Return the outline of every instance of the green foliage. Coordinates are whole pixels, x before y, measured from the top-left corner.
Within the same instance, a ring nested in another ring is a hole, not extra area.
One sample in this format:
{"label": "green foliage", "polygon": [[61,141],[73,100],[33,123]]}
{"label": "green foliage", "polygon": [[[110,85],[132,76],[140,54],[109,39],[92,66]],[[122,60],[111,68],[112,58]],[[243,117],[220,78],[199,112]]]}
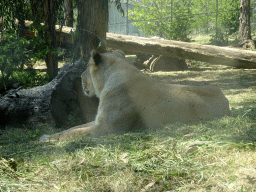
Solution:
{"label": "green foliage", "polygon": [[239,1],[235,0],[225,0],[220,4],[219,11],[224,11],[219,13],[219,19],[221,26],[226,29],[226,30],[229,36],[230,35],[234,33],[238,30],[239,26],[239,8],[240,4]]}
{"label": "green foliage", "polygon": [[239,27],[239,0],[219,0],[217,5],[215,0],[153,0],[140,0],[142,1],[133,0],[135,6],[133,10],[130,10],[130,19],[134,21],[133,24],[135,25],[146,34],[150,36],[156,35],[168,39],[173,39],[187,41],[189,40],[189,35],[199,29],[207,33],[211,33],[212,35],[211,43],[218,45],[226,45],[227,43],[228,36],[235,34]]}
{"label": "green foliage", "polygon": [[0,63],[1,77],[3,84],[4,87],[6,88],[8,81],[13,75],[15,71],[19,71],[23,69],[26,62],[30,62],[31,51],[29,50],[28,49],[29,44],[27,40],[23,38],[16,37],[8,34],[5,35],[0,43],[0,53],[1,51],[0,59]]}
{"label": "green foliage", "polygon": [[41,26],[40,21],[36,20],[30,26],[30,30],[35,32],[35,38],[32,38],[30,39],[31,47],[34,53],[33,56],[33,58],[37,60],[46,58],[47,54],[52,54],[50,55],[56,56],[58,55],[58,51],[48,44],[46,41],[51,41],[51,38],[46,32],[47,25],[42,25]]}
{"label": "green foliage", "polygon": [[228,44],[228,34],[224,32],[219,28],[218,27],[216,33],[211,34],[210,36],[211,36],[210,40],[210,44],[214,45],[223,46],[227,46]]}
{"label": "green foliage", "polygon": [[130,10],[130,19],[134,20],[133,24],[140,28],[144,32],[151,36],[155,35],[169,39],[183,40],[187,41],[190,28],[189,20],[192,20],[191,9],[191,1],[183,0],[177,1],[179,0],[172,0],[174,1],[169,0],[165,1],[159,0],[154,1],[146,0],[142,0],[141,3],[134,2],[135,7],[134,10]]}
{"label": "green foliage", "polygon": [[[194,24],[193,22],[194,27],[200,27],[209,28],[214,34],[214,31],[211,25],[216,27],[216,15],[217,17],[217,28],[223,28],[227,31],[229,35],[233,33],[238,30],[239,24],[239,1],[235,0],[226,0],[218,1],[218,3],[216,6],[216,1],[208,0],[193,0],[193,7],[192,11],[195,16]],[[209,27],[209,23],[210,23],[210,27]]]}
{"label": "green foliage", "polygon": [[50,80],[50,78],[48,74],[44,74],[32,68],[27,68],[26,70],[18,71],[14,72],[13,77],[10,81],[19,82],[21,86],[22,84],[24,88],[29,88],[31,87],[43,85],[49,82]]}
{"label": "green foliage", "polygon": [[0,87],[5,89],[5,90],[9,87],[14,83],[18,83],[26,87],[32,87],[32,86],[44,84],[49,81],[48,75],[43,75],[32,68],[36,60],[35,61],[34,53],[31,47],[32,43],[24,38],[9,34],[4,34],[0,43],[0,68],[1,74],[0,78],[1,80]]}
{"label": "green foliage", "polygon": [[[0,89],[6,89],[10,87],[14,83],[18,82],[25,87],[30,87],[32,86],[44,84],[49,81],[48,74],[44,75],[32,69],[33,65],[37,60],[46,58],[47,54],[50,54],[54,56],[58,56],[58,52],[52,46],[48,45],[51,40],[50,36],[47,33],[47,25],[41,25],[42,21],[40,5],[42,1],[36,0],[32,4],[26,0],[22,0],[20,1],[5,1],[1,3],[0,10],[0,15],[3,19],[3,25],[0,31],[2,35],[2,39],[0,43],[0,63],[1,77]],[[35,37],[28,39],[24,39],[25,29],[25,20],[30,20],[34,22],[30,26],[30,31],[35,33]],[[36,7],[36,15],[33,16],[32,9]]]}
{"label": "green foliage", "polygon": [[[4,27],[2,31],[3,32],[17,32],[17,30],[18,26],[16,20],[18,19],[19,21],[18,25],[19,24],[22,29],[23,20],[30,20],[34,17],[32,17],[32,13],[30,7],[30,5],[27,0],[21,0],[17,1],[11,0],[9,1],[1,1],[0,6],[0,18],[3,17],[4,19]],[[21,32],[21,31],[22,30],[18,31]]]}

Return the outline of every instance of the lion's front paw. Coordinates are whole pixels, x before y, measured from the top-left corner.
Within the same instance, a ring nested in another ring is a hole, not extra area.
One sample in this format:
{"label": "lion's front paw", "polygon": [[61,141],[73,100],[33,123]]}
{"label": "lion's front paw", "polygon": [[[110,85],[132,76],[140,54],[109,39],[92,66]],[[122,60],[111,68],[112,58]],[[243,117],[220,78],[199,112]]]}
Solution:
{"label": "lion's front paw", "polygon": [[51,136],[52,135],[42,135],[44,136],[40,137],[39,142],[41,143],[45,142],[49,142],[52,141]]}

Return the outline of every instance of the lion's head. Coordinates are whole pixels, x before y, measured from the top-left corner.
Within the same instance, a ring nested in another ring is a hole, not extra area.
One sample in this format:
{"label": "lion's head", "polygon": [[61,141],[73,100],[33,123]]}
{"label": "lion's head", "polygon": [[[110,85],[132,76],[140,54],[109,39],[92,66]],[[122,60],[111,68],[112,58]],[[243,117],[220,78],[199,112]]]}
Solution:
{"label": "lion's head", "polygon": [[82,82],[82,87],[85,94],[86,95],[90,97],[96,95],[99,97],[99,95],[106,80],[107,75],[108,76],[106,68],[108,68],[118,63],[119,59],[122,59],[123,62],[125,58],[125,56],[124,52],[120,50],[116,50],[110,53],[100,53],[94,50],[91,53],[91,58],[88,63],[87,68],[82,74],[81,76]]}

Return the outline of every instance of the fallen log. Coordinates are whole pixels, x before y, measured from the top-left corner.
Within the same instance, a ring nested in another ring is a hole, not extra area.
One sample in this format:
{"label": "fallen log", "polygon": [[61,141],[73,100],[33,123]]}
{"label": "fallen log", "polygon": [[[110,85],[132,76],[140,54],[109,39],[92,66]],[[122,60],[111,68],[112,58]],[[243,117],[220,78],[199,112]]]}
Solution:
{"label": "fallen log", "polygon": [[126,52],[133,53],[135,54],[140,53],[156,55],[162,55],[180,59],[184,59],[195,60],[214,64],[218,64],[231,66],[241,68],[256,68],[256,52],[254,51],[244,50],[236,48],[222,47],[210,45],[204,45],[193,43],[183,42],[171,40],[165,40],[148,38],[117,34],[107,33],[107,44],[109,48],[116,49],[120,49]]}
{"label": "fallen log", "polygon": [[96,115],[98,106],[98,100],[95,96],[91,98],[84,96],[81,85],[81,74],[86,68],[86,64],[81,60],[79,60],[73,64],[67,63],[61,68],[57,76],[52,81],[45,85],[36,87],[29,89],[23,89],[22,87],[8,91],[0,100],[0,117],[1,115],[0,127],[7,124],[24,125],[27,127],[32,127],[38,125],[36,123],[54,121],[58,127],[66,124],[69,114],[75,115],[80,121],[78,124],[82,124],[88,122],[93,121]]}
{"label": "fallen log", "polygon": [[[213,64],[226,65],[234,67],[241,68],[256,69],[256,51],[245,50],[238,48],[223,47],[210,45],[204,45],[200,44],[169,40],[156,39],[126,35],[107,33],[107,46],[112,49],[119,49],[123,50],[127,54],[141,54],[162,55],[174,58],[181,59],[186,59],[200,61],[209,63]],[[61,47],[65,47],[69,46],[73,43],[72,32],[72,28],[64,27],[62,32],[57,34],[57,39]]]}
{"label": "fallen log", "polygon": [[[123,50],[127,54],[141,54],[162,55],[179,59],[186,59],[200,61],[214,64],[218,64],[231,66],[239,68],[256,68],[256,52],[254,51],[245,50],[238,48],[222,47],[210,45],[204,45],[200,44],[169,40],[158,39],[124,35],[119,34],[107,33],[107,46],[112,49],[119,49]],[[56,25],[57,36],[56,38],[59,43],[59,46],[65,48],[72,47],[73,41],[72,32],[76,29],[69,27]],[[28,30],[31,23],[31,21],[25,21],[25,25],[27,28],[27,36],[32,37],[34,34]]]}
{"label": "fallen log", "polygon": [[[135,54],[142,53],[140,54],[162,55],[174,58],[181,59],[186,59],[200,61],[215,64],[225,65],[240,68],[256,69],[256,52],[239,48],[221,47],[220,46],[206,45],[178,41],[149,38],[126,35],[117,34],[111,33],[107,33],[107,46],[112,49],[119,49],[123,50],[127,54]],[[73,29],[69,27],[63,27],[61,33],[57,33],[57,39],[62,47],[69,46],[73,43],[72,33]],[[57,32],[60,26],[56,26]]]}
{"label": "fallen log", "polygon": [[[200,61],[209,63],[214,64],[226,65],[234,67],[241,68],[256,69],[256,52],[239,48],[222,47],[218,46],[198,44],[171,40],[166,40],[149,38],[117,34],[111,33],[107,33],[107,46],[112,49],[119,49],[123,50],[127,54],[135,54],[142,53],[140,54],[162,55],[174,58],[181,59],[186,59]],[[61,47],[70,46],[73,42],[72,33],[73,29],[69,27],[63,27],[62,32],[57,34],[57,39]],[[58,29],[61,27],[57,26],[55,27]]]}

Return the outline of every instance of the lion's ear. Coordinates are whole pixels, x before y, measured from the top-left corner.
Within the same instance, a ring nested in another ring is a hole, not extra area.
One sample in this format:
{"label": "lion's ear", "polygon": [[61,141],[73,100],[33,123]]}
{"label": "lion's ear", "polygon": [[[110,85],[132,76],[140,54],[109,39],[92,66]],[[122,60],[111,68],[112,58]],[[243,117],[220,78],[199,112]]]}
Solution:
{"label": "lion's ear", "polygon": [[102,61],[102,57],[100,53],[94,50],[91,52],[91,57],[93,58],[95,65],[97,65],[101,63]]}

